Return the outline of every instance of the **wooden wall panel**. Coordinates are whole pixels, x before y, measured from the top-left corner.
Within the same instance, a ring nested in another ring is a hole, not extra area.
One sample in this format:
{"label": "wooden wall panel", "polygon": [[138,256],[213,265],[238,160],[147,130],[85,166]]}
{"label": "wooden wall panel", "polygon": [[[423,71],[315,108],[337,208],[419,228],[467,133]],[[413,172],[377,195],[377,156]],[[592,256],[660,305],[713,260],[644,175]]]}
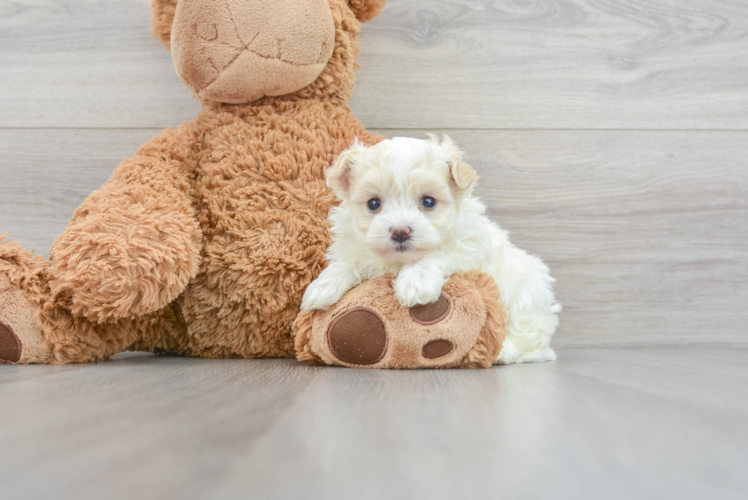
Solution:
{"label": "wooden wall panel", "polygon": [[[534,131],[453,130],[448,132],[468,153],[468,158],[482,176],[477,192],[488,203],[490,216],[511,232],[517,245],[543,257],[550,264],[564,308],[558,340],[562,345],[623,345],[747,341],[748,301],[748,173],[743,156],[748,132]],[[50,244],[85,196],[104,182],[119,161],[157,132],[149,130],[0,130],[0,168],[5,180],[0,187],[0,231],[6,231],[27,246],[47,255]],[[421,135],[415,131],[377,130],[387,135]]]}
{"label": "wooden wall panel", "polygon": [[[371,128],[510,128],[747,129],[748,119],[748,3],[743,0],[636,0],[442,0],[391,0],[382,15],[364,27],[358,87],[351,104],[356,112]],[[22,2],[0,0],[0,127],[165,127],[193,117],[199,107],[173,70],[168,53],[149,34],[148,0],[29,0]]]}

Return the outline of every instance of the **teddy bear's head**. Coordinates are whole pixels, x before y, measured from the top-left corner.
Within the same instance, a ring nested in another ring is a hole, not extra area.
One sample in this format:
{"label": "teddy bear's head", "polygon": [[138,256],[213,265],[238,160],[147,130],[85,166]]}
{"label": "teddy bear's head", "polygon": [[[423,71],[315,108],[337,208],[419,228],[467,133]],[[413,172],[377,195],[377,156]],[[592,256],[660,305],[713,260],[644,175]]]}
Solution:
{"label": "teddy bear's head", "polygon": [[264,97],[315,98],[334,98],[347,100],[353,89],[360,23],[373,18],[381,11],[387,0],[152,0],[152,33],[170,49],[175,67],[183,81],[201,100],[232,104],[250,103]]}

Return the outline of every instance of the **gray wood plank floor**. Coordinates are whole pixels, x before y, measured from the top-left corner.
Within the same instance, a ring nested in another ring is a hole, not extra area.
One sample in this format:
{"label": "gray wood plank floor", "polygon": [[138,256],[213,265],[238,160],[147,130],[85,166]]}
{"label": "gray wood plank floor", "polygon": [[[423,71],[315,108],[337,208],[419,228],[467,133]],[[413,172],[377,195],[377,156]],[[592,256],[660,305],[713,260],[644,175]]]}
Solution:
{"label": "gray wood plank floor", "polygon": [[561,349],[558,363],[507,366],[478,371],[377,371],[306,367],[289,360],[220,361],[124,355],[97,365],[0,367],[0,481],[3,499],[193,498],[381,498],[644,499],[742,499],[748,491],[748,377],[747,348],[682,346],[632,349]]}

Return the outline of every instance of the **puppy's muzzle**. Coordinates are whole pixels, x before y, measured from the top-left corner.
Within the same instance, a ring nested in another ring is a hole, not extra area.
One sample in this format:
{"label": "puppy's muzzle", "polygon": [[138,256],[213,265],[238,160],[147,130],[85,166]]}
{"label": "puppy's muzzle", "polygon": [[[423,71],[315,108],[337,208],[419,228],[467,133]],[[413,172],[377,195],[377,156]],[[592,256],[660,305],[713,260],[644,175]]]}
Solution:
{"label": "puppy's muzzle", "polygon": [[411,233],[412,231],[410,227],[392,227],[391,230],[391,239],[398,243],[403,243],[407,241],[411,238]]}

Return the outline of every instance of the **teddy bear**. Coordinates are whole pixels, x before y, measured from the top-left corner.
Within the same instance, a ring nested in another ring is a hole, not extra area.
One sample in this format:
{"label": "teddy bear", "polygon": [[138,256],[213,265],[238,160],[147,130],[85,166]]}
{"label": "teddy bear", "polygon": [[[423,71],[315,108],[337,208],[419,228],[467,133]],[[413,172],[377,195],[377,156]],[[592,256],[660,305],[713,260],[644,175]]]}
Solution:
{"label": "teddy bear", "polygon": [[[194,120],[163,131],[117,167],[108,182],[90,195],[74,213],[68,227],[55,240],[48,259],[32,253],[0,234],[0,361],[18,363],[66,363],[98,361],[125,350],[211,358],[291,357],[328,364],[377,367],[488,366],[497,355],[503,333],[502,313],[496,285],[479,276],[456,276],[445,289],[438,322],[418,321],[424,313],[414,313],[394,303],[387,282],[380,280],[358,286],[335,309],[298,316],[303,290],[326,265],[325,252],[331,240],[326,216],[336,200],[324,180],[324,170],[355,138],[370,146],[383,138],[367,131],[347,104],[353,90],[361,24],[379,14],[386,0],[224,0],[152,0],[152,32],[171,52],[176,71],[203,106]],[[382,329],[372,353],[370,329]],[[448,334],[457,325],[467,332],[461,337]]]}

